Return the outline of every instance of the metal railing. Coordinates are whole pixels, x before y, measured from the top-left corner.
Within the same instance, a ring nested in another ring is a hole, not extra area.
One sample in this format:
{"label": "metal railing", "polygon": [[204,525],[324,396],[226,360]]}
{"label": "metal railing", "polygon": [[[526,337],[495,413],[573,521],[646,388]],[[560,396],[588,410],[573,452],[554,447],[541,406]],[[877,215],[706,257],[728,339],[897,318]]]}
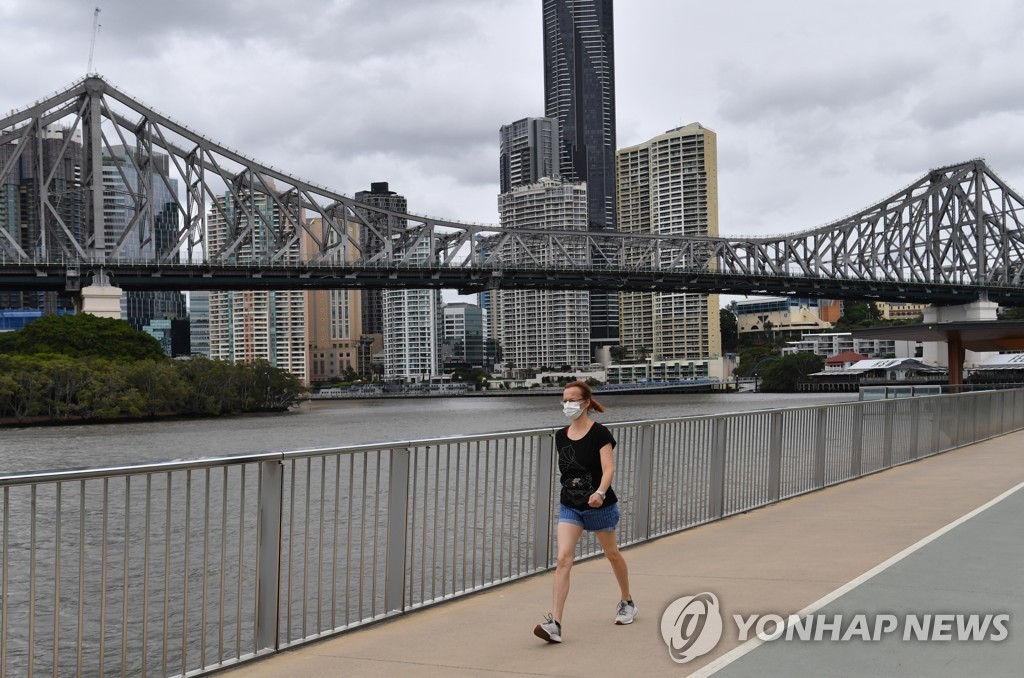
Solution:
{"label": "metal railing", "polygon": [[[45,675],[197,675],[553,567],[557,461],[551,428],[506,433],[109,468],[0,476],[0,587],[0,677]],[[615,486],[623,512],[618,534],[621,545],[637,543],[1024,427],[1024,389],[1017,389],[625,423],[609,425],[617,439]],[[595,538],[580,540],[578,558],[601,552]]]}

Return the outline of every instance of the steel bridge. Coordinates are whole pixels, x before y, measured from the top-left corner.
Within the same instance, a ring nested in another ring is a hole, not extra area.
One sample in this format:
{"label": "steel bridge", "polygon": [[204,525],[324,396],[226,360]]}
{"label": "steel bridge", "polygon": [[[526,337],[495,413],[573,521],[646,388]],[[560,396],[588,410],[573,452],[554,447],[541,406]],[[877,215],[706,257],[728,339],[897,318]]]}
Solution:
{"label": "steel bridge", "polygon": [[979,159],[935,169],[882,201],[852,215],[811,230],[771,237],[733,238],[555,230],[543,228],[516,229],[396,212],[370,205],[265,164],[214,141],[129,96],[98,75],[91,75],[0,120],[0,289],[75,291],[102,275],[123,289],[282,289],[384,287],[453,288],[465,293],[498,288],[587,288],[611,290],[755,294],[963,303],[985,298],[1005,304],[1024,304],[1024,200]]}

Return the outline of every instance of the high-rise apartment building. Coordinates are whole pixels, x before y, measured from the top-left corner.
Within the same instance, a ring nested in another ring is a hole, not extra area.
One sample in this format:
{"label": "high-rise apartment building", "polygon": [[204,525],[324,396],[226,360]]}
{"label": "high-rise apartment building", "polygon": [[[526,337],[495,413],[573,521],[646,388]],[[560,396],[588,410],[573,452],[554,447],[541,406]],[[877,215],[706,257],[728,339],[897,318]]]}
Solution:
{"label": "high-rise apartment building", "polygon": [[[364,335],[383,335],[383,320],[384,316],[383,301],[384,292],[380,289],[368,289],[362,291],[361,312],[361,330]],[[389,182],[373,182],[369,191],[360,191],[355,194],[355,200],[374,206],[401,213],[407,212],[407,201],[405,197],[389,189]],[[406,227],[405,221],[397,217],[385,216],[366,210],[356,209],[358,216],[370,222],[378,231],[385,232],[390,229],[398,230]],[[381,252],[383,245],[382,239],[371,235],[370,227],[364,224],[359,227],[359,240],[362,258],[367,259]]]}
{"label": "high-rise apartment building", "polygon": [[451,348],[451,359],[454,364],[487,369],[485,357],[486,346],[484,312],[479,305],[458,302],[445,304],[444,309],[444,342]]}
{"label": "high-rise apartment building", "polygon": [[[160,154],[149,157],[134,148],[121,146],[104,149],[102,158],[104,194],[103,216],[106,249],[115,258],[126,259],[159,260],[173,250],[178,237],[177,180],[169,178],[169,157]],[[135,329],[141,331],[155,319],[183,319],[187,314],[184,295],[177,291],[123,291],[121,295],[121,317]],[[147,196],[153,206],[152,217],[137,218],[136,196],[140,194]]]}
{"label": "high-rise apartment building", "polygon": [[[618,207],[619,231],[663,235],[718,236],[717,159],[717,139],[715,133],[696,122],[667,132],[642,144],[620,150],[617,155]],[[629,357],[650,357],[655,360],[704,360],[722,356],[718,296],[668,292],[625,292],[620,294],[622,344]],[[680,253],[669,247],[661,247],[658,252],[637,254],[650,260],[644,262],[653,267],[668,265]]]}
{"label": "high-rise apartment building", "polygon": [[[571,369],[585,368],[590,362],[589,292],[585,289],[555,290],[498,289],[493,292],[494,327],[506,369],[532,368]],[[564,182],[544,177],[536,183],[518,187],[499,196],[499,208],[502,227],[509,229],[546,229],[587,231],[587,205],[585,184]],[[519,245],[511,245],[500,254],[501,259],[512,264],[528,261],[539,265],[564,266],[584,253],[559,249],[533,248],[528,252],[518,249]]]}
{"label": "high-rise apartment building", "polygon": [[[429,381],[431,377],[442,374],[441,353],[440,349],[443,339],[443,306],[440,289],[385,288],[383,295],[383,327],[384,375],[387,381],[410,383],[420,383]],[[412,263],[425,263],[431,255],[430,242],[419,242],[410,254]]]}
{"label": "high-rise apartment building", "polygon": [[[252,362],[262,359],[289,372],[308,384],[305,311],[305,292],[284,290],[266,291],[224,290],[209,292],[210,354],[212,358],[240,362]],[[234,258],[242,262],[251,258],[261,259],[270,253],[271,243],[267,235],[267,227],[281,220],[278,204],[262,194],[253,194],[252,199],[242,206],[229,197],[220,197],[208,216],[208,237],[211,254],[223,251],[230,230],[236,233],[245,231],[250,225],[249,238],[235,250]],[[295,242],[284,256],[284,261],[297,260],[300,253],[299,242]],[[256,223],[249,224],[250,214]]]}
{"label": "high-rise apartment building", "polygon": [[[365,290],[362,297],[362,334],[368,338],[382,334],[384,358],[384,376],[388,381],[411,383],[427,381],[442,371],[440,348],[443,337],[443,308],[440,290],[422,289],[386,288],[382,290]],[[356,208],[357,217],[369,223],[360,225],[360,244],[363,259],[378,254],[383,246],[382,239],[401,232],[407,227],[405,219]],[[355,196],[358,201],[395,212],[407,212],[407,201],[405,197],[389,189],[388,182],[371,183],[371,190],[359,192]],[[425,263],[431,255],[430,243],[422,241],[415,244],[412,252],[395,252],[413,263]],[[370,225],[381,235],[370,235]]]}
{"label": "high-rise apartment building", "polygon": [[210,292],[204,291],[193,291],[188,294],[190,341],[190,348],[192,355],[202,355],[207,357],[211,356],[210,343]]}
{"label": "high-rise apartment building", "polygon": [[[568,181],[581,181],[587,184],[589,230],[616,229],[616,203],[615,154],[616,145],[613,16],[613,0],[543,0],[545,95],[545,116],[558,122],[560,139],[559,150],[561,177]],[[591,342],[593,350],[619,344],[618,296],[613,292],[595,291],[590,294]]]}
{"label": "high-rise apartment building", "polygon": [[534,183],[544,177],[560,178],[558,154],[558,121],[548,118],[526,118],[501,127],[500,132],[500,193],[508,193],[515,187]]}
{"label": "high-rise apartment building", "polygon": [[[0,144],[0,169],[11,167],[7,174],[0,176],[0,230],[26,251],[60,252],[64,248],[73,249],[65,229],[76,239],[80,238],[85,207],[81,184],[83,153],[80,134],[52,124],[42,131],[41,153],[26,151],[32,144],[20,146],[14,142]],[[74,312],[72,300],[53,291],[0,291],[0,310],[25,311],[39,311],[45,314]],[[40,217],[42,203],[40,196],[44,182],[48,182],[50,194],[60,198],[53,198]],[[43,221],[47,224],[46,230],[38,227]]]}
{"label": "high-rise apartment building", "polygon": [[[306,291],[307,335],[309,378],[312,383],[323,383],[363,372],[361,355],[366,349],[361,342],[361,294],[359,290],[344,289]],[[355,258],[351,246],[344,242],[337,232],[325,226],[323,219],[315,218],[307,222],[307,228],[329,245],[336,245],[331,258],[334,263],[342,263]],[[313,241],[307,237],[303,241],[304,256],[311,256]],[[355,224],[346,224],[349,237],[354,239],[356,230]]]}

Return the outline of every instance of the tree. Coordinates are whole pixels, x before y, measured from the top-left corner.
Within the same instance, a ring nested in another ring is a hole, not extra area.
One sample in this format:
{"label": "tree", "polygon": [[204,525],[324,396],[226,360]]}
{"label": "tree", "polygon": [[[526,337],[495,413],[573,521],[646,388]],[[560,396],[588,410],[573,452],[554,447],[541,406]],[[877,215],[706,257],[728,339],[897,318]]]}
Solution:
{"label": "tree", "polygon": [[766,365],[761,372],[763,379],[760,389],[767,392],[795,392],[800,381],[806,379],[808,375],[821,370],[824,364],[824,358],[812,353],[801,352],[785,356]]}
{"label": "tree", "polygon": [[721,337],[722,351],[725,353],[731,353],[736,351],[739,342],[737,318],[731,309],[722,308],[719,315],[720,319]]}
{"label": "tree", "polygon": [[739,362],[734,372],[737,377],[743,378],[751,376],[754,369],[764,358],[778,354],[774,347],[763,345],[755,345],[740,350],[739,355]]}
{"label": "tree", "polygon": [[843,314],[836,323],[836,329],[842,331],[854,328],[858,328],[869,327],[884,323],[880,312],[874,303],[864,302],[853,302],[844,304],[844,310]]}
{"label": "tree", "polygon": [[79,358],[103,358],[116,361],[159,360],[167,359],[158,340],[148,334],[134,330],[127,322],[85,314],[71,315],[49,315],[33,321],[20,330],[0,335],[0,353],[27,355],[51,354]]}
{"label": "tree", "polygon": [[1020,320],[1024,319],[1024,307],[1020,306],[1010,307],[1002,309],[999,315],[999,319],[1004,320]]}

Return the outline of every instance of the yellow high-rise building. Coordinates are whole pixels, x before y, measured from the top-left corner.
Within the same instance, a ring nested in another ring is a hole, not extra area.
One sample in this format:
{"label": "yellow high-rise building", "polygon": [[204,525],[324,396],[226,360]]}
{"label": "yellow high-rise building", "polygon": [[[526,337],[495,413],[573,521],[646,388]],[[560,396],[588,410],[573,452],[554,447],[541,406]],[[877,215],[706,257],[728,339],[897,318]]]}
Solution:
{"label": "yellow high-rise building", "polygon": [[[718,236],[717,135],[697,122],[669,131],[644,143],[619,150],[616,157],[618,227],[621,232],[663,235]],[[649,358],[653,360],[706,360],[721,357],[721,342],[718,295],[669,292],[622,292],[620,296],[620,336],[627,358]],[[655,252],[638,251],[631,263],[657,268],[669,265],[680,253],[673,248],[663,246]]]}

